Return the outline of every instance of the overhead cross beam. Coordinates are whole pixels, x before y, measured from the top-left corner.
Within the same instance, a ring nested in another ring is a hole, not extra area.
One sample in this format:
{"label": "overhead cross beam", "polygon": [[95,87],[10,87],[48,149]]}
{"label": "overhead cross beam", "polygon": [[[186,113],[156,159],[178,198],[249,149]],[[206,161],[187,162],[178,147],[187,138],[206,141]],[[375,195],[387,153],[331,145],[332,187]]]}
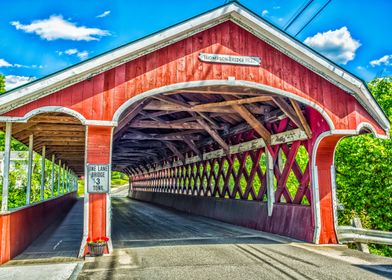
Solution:
{"label": "overhead cross beam", "polygon": [[209,103],[197,105],[192,106],[191,108],[196,110],[201,109],[211,108],[222,107],[245,104],[260,102],[267,101],[271,101],[273,97],[269,96],[259,96],[257,97],[248,98],[236,99],[229,99],[225,101]]}
{"label": "overhead cross beam", "polygon": [[[195,120],[200,124],[200,126],[218,143],[227,153],[228,151],[228,146],[225,142],[215,130],[214,128],[210,127],[210,125],[203,119],[199,119],[199,118]],[[182,100],[175,99],[167,96],[161,96],[156,98],[158,99],[168,103],[172,105],[176,105],[186,109],[191,109],[192,105],[189,104]],[[190,113],[192,117],[196,117],[198,113],[191,111],[190,112]]]}
{"label": "overhead cross beam", "polygon": [[[233,112],[232,108],[219,107],[211,108],[206,108],[194,109],[191,107],[186,107],[174,104],[169,104],[164,102],[156,101],[152,101],[152,102],[145,106],[143,110],[163,111],[168,112],[166,111],[179,112],[207,112],[216,113],[229,114],[233,114]],[[261,114],[265,112],[265,108],[261,107],[262,108],[251,108],[250,111],[255,114]]]}
{"label": "overhead cross beam", "polygon": [[[170,121],[160,122],[144,120],[137,120],[128,125],[130,126],[128,127],[135,128],[148,128],[169,129],[183,129],[198,130],[203,129],[205,128],[201,125],[200,124],[198,119],[197,122],[182,122],[180,123],[179,121],[171,122]],[[224,129],[219,127],[215,129]]]}

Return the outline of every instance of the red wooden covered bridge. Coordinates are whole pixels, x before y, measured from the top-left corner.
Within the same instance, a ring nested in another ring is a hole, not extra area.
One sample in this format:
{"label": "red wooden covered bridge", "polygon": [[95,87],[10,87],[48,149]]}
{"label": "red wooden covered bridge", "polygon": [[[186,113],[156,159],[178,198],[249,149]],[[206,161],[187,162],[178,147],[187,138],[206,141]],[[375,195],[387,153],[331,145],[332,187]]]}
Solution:
{"label": "red wooden covered bridge", "polygon": [[[335,206],[334,151],[339,140],[347,136],[370,132],[379,138],[388,138],[389,122],[363,82],[237,3],[230,3],[169,28],[10,91],[0,96],[0,123],[6,134],[5,160],[1,224],[1,261],[5,262],[23,250],[74,198],[76,177],[85,178],[84,229],[81,252],[86,253],[86,238],[111,235],[111,201],[108,191],[111,170],[122,171],[130,176],[130,197],[159,204],[225,221],[320,244],[337,243]],[[9,180],[10,142],[11,136],[29,146],[31,151],[39,152],[64,170],[70,192],[65,195],[18,209],[8,209],[7,199]]]}

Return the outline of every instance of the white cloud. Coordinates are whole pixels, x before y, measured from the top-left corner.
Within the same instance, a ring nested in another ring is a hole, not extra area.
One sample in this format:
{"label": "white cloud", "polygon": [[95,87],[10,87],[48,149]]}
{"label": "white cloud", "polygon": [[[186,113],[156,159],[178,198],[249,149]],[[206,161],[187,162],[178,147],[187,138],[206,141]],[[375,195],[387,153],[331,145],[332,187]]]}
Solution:
{"label": "white cloud", "polygon": [[71,49],[69,49],[64,51],[64,53],[68,55],[72,55],[78,53],[78,50],[75,48]]}
{"label": "white cloud", "polygon": [[305,39],[304,43],[316,50],[335,62],[344,65],[355,58],[356,51],[361,45],[359,41],[352,38],[350,33],[345,26],[341,28],[333,31],[331,30],[322,33],[318,33],[311,37]]}
{"label": "white cloud", "polygon": [[9,24],[13,25],[18,30],[22,30],[28,33],[35,33],[43,39],[50,41],[60,39],[70,40],[77,41],[86,41],[99,40],[99,37],[111,35],[108,31],[97,28],[90,28],[83,26],[77,26],[76,24],[63,19],[62,15],[51,15],[48,19],[38,20],[33,21],[31,24],[22,24],[18,21],[14,21]]}
{"label": "white cloud", "polygon": [[1,59],[0,60],[0,67],[12,67],[13,65],[6,61],[7,60]]}
{"label": "white cloud", "polygon": [[6,89],[7,91],[22,85],[27,83],[36,79],[35,77],[20,76],[12,75],[6,75],[5,77],[5,81]]}
{"label": "white cloud", "polygon": [[392,54],[390,55],[385,55],[382,57],[378,59],[370,61],[370,64],[372,67],[384,65],[385,66],[392,66]]}
{"label": "white cloud", "polygon": [[7,67],[24,68],[40,68],[40,69],[44,67],[41,65],[28,65],[16,64],[12,64],[7,61],[3,59],[0,59],[0,67]]}
{"label": "white cloud", "polygon": [[267,10],[263,10],[262,12],[262,16],[264,17],[270,12]]}
{"label": "white cloud", "polygon": [[77,56],[80,60],[84,60],[84,59],[88,58],[89,52],[87,51],[81,51],[83,52],[79,52],[78,51]]}
{"label": "white cloud", "polygon": [[108,11],[104,11],[102,14],[95,16],[98,18],[102,18],[107,16],[112,12],[110,10],[106,10]]}
{"label": "white cloud", "polygon": [[83,51],[79,51],[78,49],[74,48],[70,49],[68,49],[64,51],[56,51],[57,54],[61,56],[62,55],[64,54],[72,56],[73,55],[77,56],[80,60],[84,60],[89,57],[89,52],[85,50]]}

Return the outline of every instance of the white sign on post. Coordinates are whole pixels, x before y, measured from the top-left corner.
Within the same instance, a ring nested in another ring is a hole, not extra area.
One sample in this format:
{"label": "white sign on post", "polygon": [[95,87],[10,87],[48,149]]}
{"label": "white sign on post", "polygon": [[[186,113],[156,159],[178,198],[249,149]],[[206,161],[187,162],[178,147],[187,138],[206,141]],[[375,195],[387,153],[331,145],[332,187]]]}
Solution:
{"label": "white sign on post", "polygon": [[109,191],[109,173],[110,165],[88,164],[87,167],[87,179],[88,193],[108,193]]}

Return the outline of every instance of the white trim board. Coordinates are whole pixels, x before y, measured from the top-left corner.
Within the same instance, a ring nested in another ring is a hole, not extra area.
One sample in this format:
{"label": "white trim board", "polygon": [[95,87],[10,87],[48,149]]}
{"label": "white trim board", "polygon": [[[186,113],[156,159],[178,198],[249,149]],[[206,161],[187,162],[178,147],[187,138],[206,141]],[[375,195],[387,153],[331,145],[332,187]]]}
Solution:
{"label": "white trim board", "polygon": [[385,131],[389,131],[390,125],[389,121],[361,80],[333,64],[318,53],[313,51],[297,41],[287,34],[251,12],[236,2],[232,2],[174,26],[91,59],[59,72],[5,93],[0,98],[0,115],[81,81],[147,54],[174,43],[229,20],[248,30],[277,49],[349,93],[353,95],[379,124]]}

